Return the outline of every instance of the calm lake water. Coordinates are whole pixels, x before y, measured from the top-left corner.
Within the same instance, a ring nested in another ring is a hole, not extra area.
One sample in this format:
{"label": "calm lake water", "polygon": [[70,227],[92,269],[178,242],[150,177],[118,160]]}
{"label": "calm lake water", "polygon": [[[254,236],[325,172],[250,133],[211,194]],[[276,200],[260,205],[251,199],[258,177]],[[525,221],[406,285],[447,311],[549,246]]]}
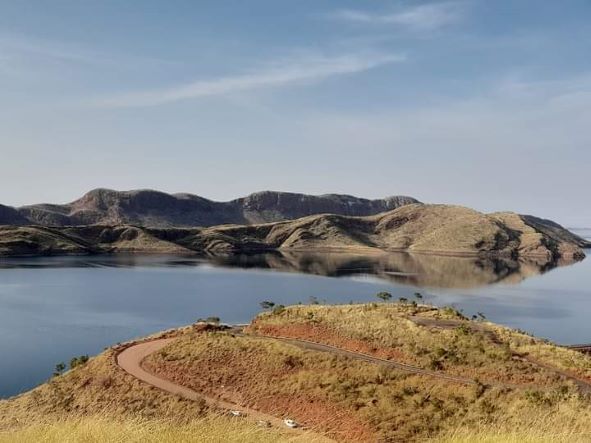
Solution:
{"label": "calm lake water", "polygon": [[[523,329],[564,344],[591,342],[591,251],[587,251],[589,258],[576,264],[555,267],[551,264],[536,262],[487,261],[401,254],[373,257],[337,254],[272,254],[205,259],[164,256],[127,256],[73,257],[0,260],[0,356],[0,398],[14,395],[45,381],[57,363],[82,354],[96,354],[112,344],[165,329],[194,322],[198,317],[217,316],[229,323],[246,323],[260,310],[259,301],[268,300],[283,304],[308,303],[311,296],[328,303],[361,302],[375,300],[375,292],[386,290],[395,296],[411,298],[419,290],[426,301],[438,305],[453,305],[470,315],[481,311],[492,321]],[[591,230],[585,230],[582,235],[591,236]]]}

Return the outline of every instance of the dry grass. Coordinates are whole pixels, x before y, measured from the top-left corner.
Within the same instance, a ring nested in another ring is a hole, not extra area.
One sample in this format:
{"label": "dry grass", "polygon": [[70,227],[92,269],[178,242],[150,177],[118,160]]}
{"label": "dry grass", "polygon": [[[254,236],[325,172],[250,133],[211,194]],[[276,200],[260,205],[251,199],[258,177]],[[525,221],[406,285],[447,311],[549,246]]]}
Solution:
{"label": "dry grass", "polygon": [[459,385],[447,381],[408,373],[327,353],[306,350],[284,343],[261,338],[233,336],[223,333],[190,333],[149,357],[147,363],[151,370],[184,386],[277,416],[289,416],[339,441],[419,441],[479,423],[501,423],[509,420],[518,423],[522,410],[536,408],[543,414],[555,407],[576,404],[588,412],[588,404],[578,400],[576,394],[567,387],[556,385],[556,391],[540,394],[531,394],[509,389]]}
{"label": "dry grass", "polygon": [[[428,367],[435,357],[441,366],[436,370],[529,384],[525,389],[478,384],[470,386],[401,371],[332,354],[313,351],[261,337],[243,337],[221,332],[198,332],[191,328],[177,331],[178,340],[148,358],[146,363],[154,372],[204,394],[277,416],[294,418],[316,432],[300,441],[313,441],[321,433],[340,441],[422,441],[433,439],[438,442],[563,441],[591,441],[591,403],[572,384],[556,380],[550,372],[510,357],[514,354],[526,355],[584,378],[589,376],[591,358],[515,331],[484,322],[468,322],[454,310],[390,303],[340,306],[293,306],[277,314],[265,313],[257,317],[249,329],[257,333],[312,334],[304,337],[355,349]],[[0,441],[92,442],[111,441],[291,441],[278,430],[257,428],[245,420],[233,420],[207,408],[204,403],[188,401],[150,387],[123,372],[114,362],[114,351],[109,350],[83,365],[19,397],[0,402]]]}
{"label": "dry grass", "polygon": [[517,355],[529,354],[542,362],[591,378],[591,358],[575,351],[557,347],[521,333],[484,322],[468,321],[452,309],[438,309],[428,306],[414,306],[409,303],[373,303],[360,305],[326,306],[315,305],[290,307],[279,315],[265,313],[258,316],[249,330],[264,335],[277,335],[309,339],[372,354],[429,369],[472,378],[491,383],[496,382],[527,386],[553,385],[559,383],[559,379],[555,373],[523,359],[515,359]]}
{"label": "dry grass", "polygon": [[173,418],[192,419],[206,413],[207,409],[204,404],[188,401],[176,396],[168,395],[146,385],[124,372],[116,366],[114,359],[114,351],[109,350],[92,359],[86,364],[51,380],[35,389],[12,399],[0,401],[0,430],[24,426],[50,420],[61,420],[84,415],[90,416],[108,414],[114,417],[128,417],[150,419],[154,418],[165,419]]}
{"label": "dry grass", "polygon": [[95,417],[82,417],[56,421],[49,423],[31,425],[15,431],[0,432],[0,443],[107,443],[206,443],[273,443],[278,442],[325,443],[325,439],[306,433],[298,436],[288,435],[280,430],[261,428],[247,421],[220,416],[210,416],[181,424],[169,421],[140,419],[117,420]]}
{"label": "dry grass", "polygon": [[524,408],[516,414],[517,419],[494,423],[475,423],[468,426],[463,426],[445,433],[433,441],[440,443],[558,443],[591,442],[591,416],[589,412],[588,404],[583,404],[578,400],[563,403],[549,411],[536,408]]}

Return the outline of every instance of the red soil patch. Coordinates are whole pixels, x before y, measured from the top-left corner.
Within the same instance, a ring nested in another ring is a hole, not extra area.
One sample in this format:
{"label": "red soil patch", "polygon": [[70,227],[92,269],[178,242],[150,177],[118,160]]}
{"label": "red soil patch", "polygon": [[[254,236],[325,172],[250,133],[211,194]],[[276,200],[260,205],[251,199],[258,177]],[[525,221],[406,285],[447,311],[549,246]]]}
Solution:
{"label": "red soil patch", "polygon": [[[343,349],[397,362],[409,364],[420,367],[424,366],[416,359],[397,348],[385,347],[378,347],[367,341],[355,339],[339,335],[338,331],[330,329],[324,326],[307,323],[299,323],[280,325],[259,324],[255,321],[248,329],[251,332],[261,335],[273,337],[281,337],[305,340],[337,347]],[[522,367],[520,372],[515,372],[515,366],[518,362],[513,362],[512,366],[503,371],[501,368],[489,369],[481,367],[475,368],[469,366],[445,367],[443,372],[452,375],[479,379],[483,381],[498,382],[527,386],[534,386],[542,382],[549,383],[556,380],[556,375],[548,372],[545,376],[540,373],[540,369],[528,362],[521,362]],[[453,327],[457,326],[454,321]]]}
{"label": "red soil patch", "polygon": [[145,368],[156,375],[209,396],[214,397],[278,417],[291,418],[318,432],[323,432],[339,441],[377,441],[375,432],[370,426],[359,419],[354,412],[326,400],[304,392],[297,392],[287,395],[280,387],[283,382],[303,368],[299,361],[291,362],[287,356],[283,365],[277,366],[268,363],[265,353],[254,348],[237,348],[235,349],[215,349],[209,354],[203,354],[183,361],[167,360],[160,357],[147,359],[143,364]]}
{"label": "red soil patch", "polygon": [[281,337],[305,340],[337,347],[349,351],[365,354],[384,359],[399,362],[411,364],[416,364],[416,360],[399,349],[388,347],[378,347],[373,345],[367,341],[346,337],[338,334],[338,331],[333,330],[323,326],[303,323],[282,325],[260,325],[255,322],[248,329],[253,332],[262,335],[274,337]]}

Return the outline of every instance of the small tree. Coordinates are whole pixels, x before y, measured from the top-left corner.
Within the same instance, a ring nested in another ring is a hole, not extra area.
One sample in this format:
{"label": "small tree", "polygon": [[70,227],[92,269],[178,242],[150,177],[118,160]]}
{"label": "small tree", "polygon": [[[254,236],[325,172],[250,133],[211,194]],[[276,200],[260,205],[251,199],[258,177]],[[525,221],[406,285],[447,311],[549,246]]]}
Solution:
{"label": "small tree", "polygon": [[53,374],[55,376],[61,376],[66,369],[66,367],[65,363],[61,362],[55,366],[55,370]]}
{"label": "small tree", "polygon": [[392,297],[392,294],[388,292],[383,291],[376,293],[376,296],[385,302],[389,301]]}
{"label": "small tree", "polygon": [[400,297],[399,300],[400,303],[405,304],[408,302],[408,299],[404,297]]}
{"label": "small tree", "polygon": [[318,305],[319,303],[318,298],[314,296],[310,296],[309,299],[309,303],[313,305]]}
{"label": "small tree", "polygon": [[221,320],[219,317],[214,316],[210,316],[205,319],[206,323],[210,323],[219,324]]}
{"label": "small tree", "polygon": [[415,292],[414,295],[417,300],[421,300],[423,299],[423,295],[419,292]]}
{"label": "small tree", "polygon": [[86,355],[80,355],[82,356],[72,358],[70,361],[70,369],[73,369],[79,366],[81,366],[88,362],[90,356]]}
{"label": "small tree", "polygon": [[265,310],[267,310],[272,309],[275,305],[275,303],[271,301],[266,300],[261,302],[260,301],[260,306]]}
{"label": "small tree", "polygon": [[478,312],[477,314],[480,318],[481,320],[485,320],[486,318],[486,317],[482,312]]}

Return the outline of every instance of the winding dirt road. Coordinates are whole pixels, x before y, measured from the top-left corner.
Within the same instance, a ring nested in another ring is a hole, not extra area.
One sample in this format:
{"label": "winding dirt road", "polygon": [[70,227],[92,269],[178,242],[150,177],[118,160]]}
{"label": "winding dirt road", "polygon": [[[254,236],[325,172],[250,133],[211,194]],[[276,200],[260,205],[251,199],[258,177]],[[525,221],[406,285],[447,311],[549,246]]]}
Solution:
{"label": "winding dirt road", "polygon": [[142,363],[146,357],[162,349],[175,340],[177,338],[162,338],[133,344],[122,351],[117,355],[116,359],[117,365],[129,374],[142,381],[165,392],[180,396],[186,399],[194,401],[205,401],[208,406],[219,409],[230,411],[239,411],[250,419],[258,421],[266,422],[273,426],[280,427],[295,433],[301,433],[304,428],[287,429],[282,419],[239,405],[203,395],[186,387],[177,384],[171,381],[157,376],[147,371],[142,365]]}
{"label": "winding dirt road", "polygon": [[281,341],[298,347],[304,349],[322,352],[328,352],[334,354],[340,355],[354,359],[390,367],[415,374],[423,375],[436,378],[463,384],[470,385],[477,384],[473,379],[449,375],[421,368],[420,367],[381,358],[340,348],[334,346],[323,344],[301,339],[296,339],[285,337],[251,336],[252,337]]}
{"label": "winding dirt road", "polygon": [[[130,345],[116,356],[116,363],[125,371],[136,378],[166,392],[194,401],[205,401],[208,406],[229,411],[238,410],[245,414],[251,419],[267,422],[271,425],[285,429],[285,425],[282,419],[246,407],[203,395],[197,392],[151,373],[142,366],[144,359],[153,353],[160,350],[177,338],[161,338]],[[468,385],[476,384],[475,380],[463,377],[449,375],[394,361],[383,359],[369,355],[355,352],[332,346],[304,340],[285,337],[253,336],[246,334],[235,327],[233,331],[235,335],[285,342],[303,349],[322,352],[326,352],[376,364],[382,365],[411,373]],[[552,371],[564,378],[572,381],[584,392],[591,392],[591,384],[556,368],[528,358],[531,363]],[[487,384],[491,386],[519,388],[524,386],[493,382]],[[301,432],[302,428],[290,430],[296,432]]]}
{"label": "winding dirt road", "polygon": [[[390,367],[411,373],[440,379],[466,385],[474,385],[478,383],[474,379],[458,376],[450,375],[399,362],[384,359],[366,354],[351,351],[333,346],[300,339],[295,339],[283,337],[253,336],[259,338],[264,338],[282,341],[304,349],[331,353],[345,356],[351,358]],[[524,360],[539,367],[555,373],[562,378],[571,381],[584,393],[591,393],[591,383],[552,366],[541,362],[531,357],[521,357],[520,359]],[[496,387],[516,389],[525,388],[531,388],[531,386],[527,386],[516,384],[490,381],[486,381],[485,384],[492,387]],[[540,387],[540,390],[547,390],[547,387]],[[239,334],[248,336],[247,334]]]}

